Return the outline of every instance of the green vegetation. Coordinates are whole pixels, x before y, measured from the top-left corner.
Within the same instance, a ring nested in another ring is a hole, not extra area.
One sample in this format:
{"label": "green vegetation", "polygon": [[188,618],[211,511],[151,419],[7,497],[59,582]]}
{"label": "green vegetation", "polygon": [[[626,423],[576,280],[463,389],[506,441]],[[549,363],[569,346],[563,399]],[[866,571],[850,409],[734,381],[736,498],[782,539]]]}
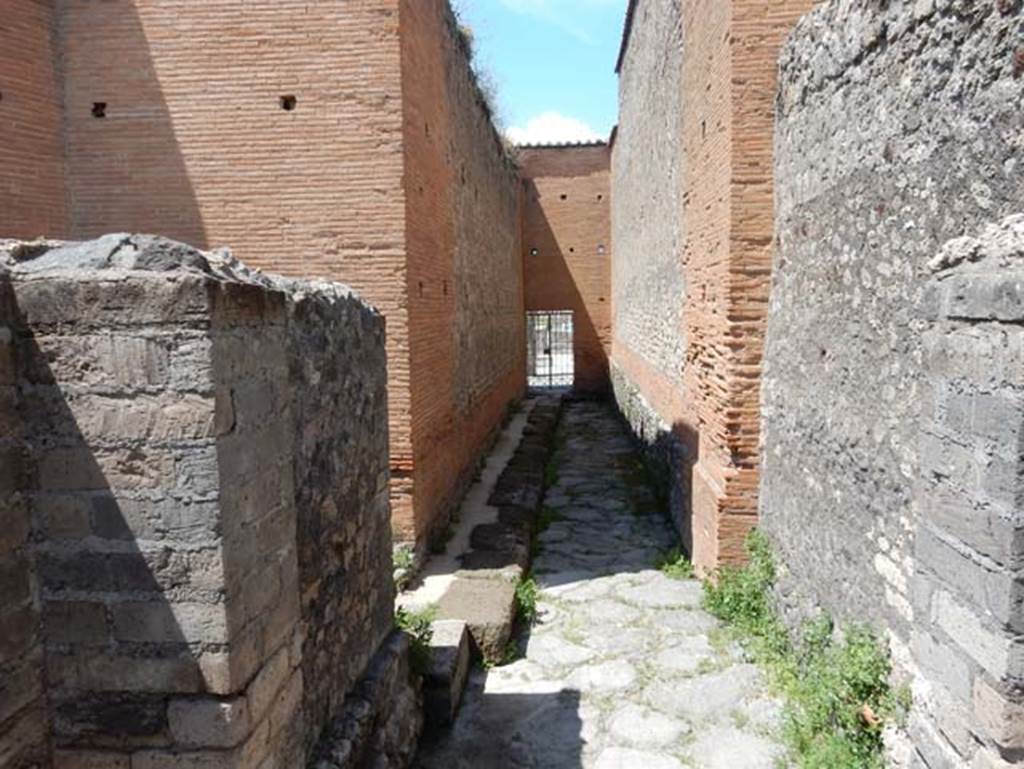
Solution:
{"label": "green vegetation", "polygon": [[518,581],[515,588],[515,596],[517,619],[531,626],[537,617],[537,602],[539,590],[535,579],[531,576],[525,576]]}
{"label": "green vegetation", "polygon": [[705,583],[705,608],[727,623],[755,660],[767,670],[772,685],[785,699],[783,734],[794,764],[801,769],[883,769],[882,730],[886,722],[900,719],[908,706],[906,691],[891,691],[889,684],[891,665],[886,647],[866,628],[851,624],[839,638],[831,619],[826,614],[806,623],[796,639],[791,637],[772,606],[771,591],[776,575],[774,560],[766,538],[754,531],[747,541],[748,565],[742,568],[724,567],[718,571],[716,581]]}
{"label": "green vegetation", "polygon": [[656,568],[670,578],[678,580],[684,580],[694,578],[694,570],[691,563],[680,548],[676,547],[663,554],[658,560],[656,564]]}
{"label": "green vegetation", "polygon": [[412,547],[408,545],[399,545],[393,551],[393,569],[403,569],[407,570],[412,568],[415,562],[414,551]]}
{"label": "green vegetation", "polygon": [[415,565],[415,554],[413,548],[408,545],[399,545],[393,549],[393,572],[395,572],[395,588],[400,591],[406,586],[413,575],[413,569]]}
{"label": "green vegetation", "polygon": [[412,611],[399,606],[396,610],[394,621],[395,628],[408,634],[411,638],[411,663],[414,671],[422,675],[429,671],[430,661],[430,642],[432,638],[432,623],[437,611],[437,607],[432,605],[420,610]]}

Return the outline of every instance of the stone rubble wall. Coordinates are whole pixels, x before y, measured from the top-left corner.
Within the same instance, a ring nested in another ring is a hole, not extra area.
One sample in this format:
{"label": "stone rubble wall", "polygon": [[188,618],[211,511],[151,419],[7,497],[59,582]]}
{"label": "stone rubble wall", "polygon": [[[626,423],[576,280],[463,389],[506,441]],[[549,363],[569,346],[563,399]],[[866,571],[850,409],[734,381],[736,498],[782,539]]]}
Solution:
{"label": "stone rubble wall", "polygon": [[[391,629],[390,534],[387,495],[387,415],[383,319],[343,287],[269,278],[225,257],[149,236],[112,235],[85,244],[8,245],[19,417],[25,426],[18,449],[26,468],[21,489],[30,510],[45,655],[48,728],[57,766],[164,767],[206,764],[257,768],[304,760]],[[20,737],[3,722],[0,755]]]}
{"label": "stone rubble wall", "polygon": [[1020,235],[1020,220],[1003,220],[1024,209],[1023,145],[1024,17],[1020,3],[943,0],[892,4],[834,0],[803,19],[782,52],[776,135],[776,259],[765,357],[761,519],[785,566],[779,601],[794,620],[822,607],[845,620],[866,620],[887,631],[900,672],[914,682],[915,708],[902,758],[913,766],[1007,767],[1022,755],[1020,532],[1022,411],[1020,342],[1013,319],[1021,317],[1020,265],[1007,242]]}

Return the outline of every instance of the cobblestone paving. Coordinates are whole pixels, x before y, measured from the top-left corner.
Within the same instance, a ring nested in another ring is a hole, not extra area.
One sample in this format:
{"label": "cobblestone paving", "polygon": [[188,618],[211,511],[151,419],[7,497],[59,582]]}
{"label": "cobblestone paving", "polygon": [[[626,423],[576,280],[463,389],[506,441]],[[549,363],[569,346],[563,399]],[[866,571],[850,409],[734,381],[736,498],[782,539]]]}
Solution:
{"label": "cobblestone paving", "polygon": [[452,729],[420,750],[419,769],[576,769],[679,769],[773,769],[781,764],[781,750],[772,735],[777,731],[779,705],[767,695],[761,675],[726,638],[714,619],[700,608],[701,588],[696,580],[673,580],[652,567],[660,554],[674,545],[675,535],[638,476],[638,460],[619,421],[605,404],[569,403],[559,432],[558,478],[544,501],[556,519],[540,536],[534,572],[541,589],[538,620],[523,643],[525,654],[513,663],[473,674],[460,715]]}

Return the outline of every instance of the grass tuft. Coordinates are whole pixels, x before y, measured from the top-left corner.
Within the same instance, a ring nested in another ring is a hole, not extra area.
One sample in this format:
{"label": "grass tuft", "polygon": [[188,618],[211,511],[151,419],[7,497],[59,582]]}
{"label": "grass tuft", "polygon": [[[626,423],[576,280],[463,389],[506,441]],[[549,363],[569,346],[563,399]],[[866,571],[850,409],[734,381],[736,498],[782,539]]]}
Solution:
{"label": "grass tuft", "polygon": [[656,568],[668,577],[678,580],[685,580],[694,578],[694,570],[692,564],[679,547],[676,547],[663,554],[656,563]]}
{"label": "grass tuft", "polygon": [[743,567],[724,567],[717,572],[717,581],[705,583],[704,607],[727,623],[754,659],[766,669],[773,686],[785,699],[783,733],[794,766],[800,769],[884,769],[883,727],[902,718],[908,706],[906,690],[893,691],[890,687],[891,664],[886,646],[867,628],[853,623],[838,634],[830,617],[824,614],[804,624],[796,638],[790,635],[775,611],[770,597],[776,574],[774,559],[767,539],[755,530],[747,540],[748,564]]}
{"label": "grass tuft", "polygon": [[421,610],[411,611],[403,607],[398,607],[395,613],[394,622],[395,628],[408,634],[411,638],[411,662],[413,670],[421,675],[427,674],[430,666],[430,645],[433,631],[431,625],[436,615],[437,607],[432,605]]}
{"label": "grass tuft", "polygon": [[518,580],[515,589],[515,597],[517,618],[528,625],[532,625],[537,615],[537,603],[539,591],[536,581],[531,575]]}

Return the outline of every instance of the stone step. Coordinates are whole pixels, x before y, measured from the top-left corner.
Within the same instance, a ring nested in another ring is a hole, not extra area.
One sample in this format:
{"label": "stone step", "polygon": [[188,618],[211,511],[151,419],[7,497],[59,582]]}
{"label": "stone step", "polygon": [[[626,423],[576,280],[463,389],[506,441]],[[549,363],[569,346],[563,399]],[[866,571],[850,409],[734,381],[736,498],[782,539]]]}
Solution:
{"label": "stone step", "polygon": [[431,624],[432,635],[430,645],[430,667],[424,679],[424,701],[428,728],[434,728],[448,726],[453,723],[461,701],[475,653],[472,639],[465,620],[436,620]]}
{"label": "stone step", "polygon": [[490,661],[497,661],[501,659],[511,637],[515,618],[515,583],[498,577],[488,578],[476,578],[460,575],[451,584],[438,605],[437,616],[439,620],[463,620],[484,659]]}

